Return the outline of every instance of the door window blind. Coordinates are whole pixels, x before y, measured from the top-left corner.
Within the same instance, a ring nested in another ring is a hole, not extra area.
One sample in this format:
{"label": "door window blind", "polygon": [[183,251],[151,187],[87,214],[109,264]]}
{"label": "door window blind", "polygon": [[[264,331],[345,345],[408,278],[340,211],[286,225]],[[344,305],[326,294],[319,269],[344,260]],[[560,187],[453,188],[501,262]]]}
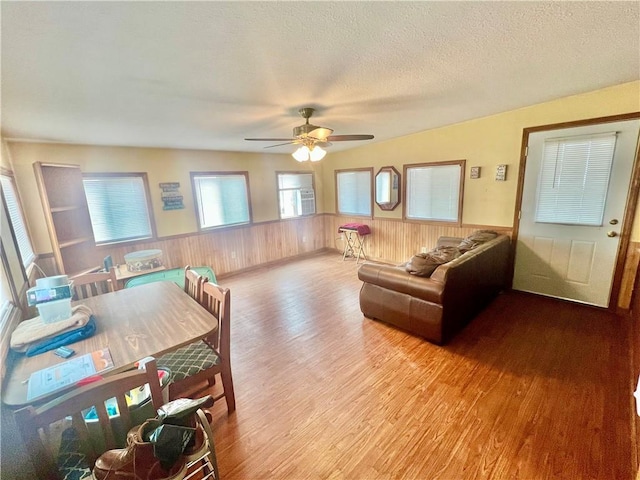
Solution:
{"label": "door window blind", "polygon": [[337,182],[338,214],[371,216],[372,195],[371,190],[371,170],[356,170],[354,171],[345,171],[337,173]]}
{"label": "door window blind", "polygon": [[546,140],[544,145],[541,169],[538,182],[535,221],[541,223],[552,223],[597,226],[602,225],[616,140],[616,132],[598,135],[573,137]]}
{"label": "door window blind", "polygon": [[83,180],[92,226],[96,243],[113,243],[148,238],[153,236],[148,207],[145,185],[142,176],[107,176],[93,177],[87,176]]}

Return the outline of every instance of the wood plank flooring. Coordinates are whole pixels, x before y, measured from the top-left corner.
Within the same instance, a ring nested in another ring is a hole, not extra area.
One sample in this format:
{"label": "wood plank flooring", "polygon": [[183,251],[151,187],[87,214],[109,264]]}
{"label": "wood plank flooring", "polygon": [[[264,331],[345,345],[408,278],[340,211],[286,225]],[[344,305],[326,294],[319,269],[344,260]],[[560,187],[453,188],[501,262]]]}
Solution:
{"label": "wood plank flooring", "polygon": [[629,321],[598,310],[513,292],[501,295],[446,347],[439,347],[384,324],[364,318],[359,310],[357,266],[333,252],[218,280],[232,291],[232,364],[238,411],[228,417],[224,400],[213,406],[216,446],[222,479],[514,479],[630,479],[634,477],[629,342]]}

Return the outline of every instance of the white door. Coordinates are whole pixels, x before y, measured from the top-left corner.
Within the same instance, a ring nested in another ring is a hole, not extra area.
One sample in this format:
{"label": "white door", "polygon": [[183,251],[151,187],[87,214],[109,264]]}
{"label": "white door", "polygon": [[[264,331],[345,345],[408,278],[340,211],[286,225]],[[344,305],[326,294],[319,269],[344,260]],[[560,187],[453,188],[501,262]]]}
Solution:
{"label": "white door", "polygon": [[627,121],[532,133],[529,139],[517,243],[513,284],[513,289],[604,307],[608,307],[617,257],[618,247],[640,127],[640,120]]}

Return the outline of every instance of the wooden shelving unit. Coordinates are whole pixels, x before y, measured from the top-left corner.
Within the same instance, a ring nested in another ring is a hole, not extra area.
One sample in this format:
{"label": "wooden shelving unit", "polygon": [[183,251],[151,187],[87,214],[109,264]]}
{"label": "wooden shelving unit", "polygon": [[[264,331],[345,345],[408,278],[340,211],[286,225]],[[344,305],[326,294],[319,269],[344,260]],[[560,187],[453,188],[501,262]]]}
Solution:
{"label": "wooden shelving unit", "polygon": [[97,255],[90,217],[82,180],[82,173],[79,166],[73,165],[51,164],[36,162],[34,168],[57,268],[60,274],[66,274],[72,276],[80,272],[90,270],[101,263],[95,259]]}

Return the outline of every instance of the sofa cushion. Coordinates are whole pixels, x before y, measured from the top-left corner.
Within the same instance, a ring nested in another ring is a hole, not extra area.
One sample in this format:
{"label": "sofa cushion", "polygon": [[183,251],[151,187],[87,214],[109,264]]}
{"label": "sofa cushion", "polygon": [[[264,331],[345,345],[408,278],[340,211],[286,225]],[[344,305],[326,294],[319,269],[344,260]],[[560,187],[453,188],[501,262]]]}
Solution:
{"label": "sofa cushion", "polygon": [[472,249],[497,237],[498,233],[494,231],[488,230],[479,230],[464,238],[458,246],[458,248],[462,254]]}
{"label": "sofa cushion", "polygon": [[425,277],[429,277],[438,266],[448,262],[458,257],[460,254],[459,250],[455,247],[447,246],[441,246],[426,253],[420,253],[413,256],[405,266],[406,271],[414,275]]}

